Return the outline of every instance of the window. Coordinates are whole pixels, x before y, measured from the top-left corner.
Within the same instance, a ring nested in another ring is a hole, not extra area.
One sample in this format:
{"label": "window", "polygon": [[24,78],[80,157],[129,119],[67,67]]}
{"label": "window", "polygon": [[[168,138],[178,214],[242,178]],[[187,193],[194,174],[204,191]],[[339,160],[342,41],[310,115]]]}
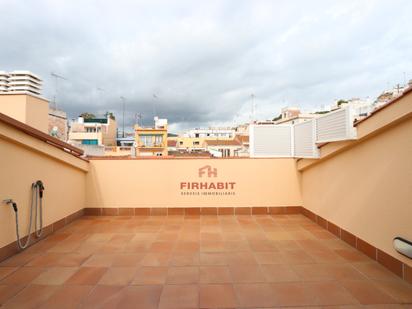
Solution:
{"label": "window", "polygon": [[180,141],[179,144],[182,145],[183,145],[183,141]]}
{"label": "window", "polygon": [[152,136],[148,135],[143,135],[139,136],[139,138],[141,145],[145,147],[149,147],[153,146],[153,141]]}
{"label": "window", "polygon": [[195,136],[195,138],[199,138],[199,133],[196,133]]}
{"label": "window", "polygon": [[155,135],[155,145],[157,146],[161,146],[163,142],[163,136],[161,135]]}
{"label": "window", "polygon": [[195,141],[194,140],[193,145],[199,145],[200,144],[199,141]]}
{"label": "window", "polygon": [[96,128],[92,127],[86,127],[86,132],[88,133],[92,133],[96,132]]}
{"label": "window", "polygon": [[82,140],[82,144],[85,145],[98,145],[98,140],[94,139],[84,139],[86,140]]}

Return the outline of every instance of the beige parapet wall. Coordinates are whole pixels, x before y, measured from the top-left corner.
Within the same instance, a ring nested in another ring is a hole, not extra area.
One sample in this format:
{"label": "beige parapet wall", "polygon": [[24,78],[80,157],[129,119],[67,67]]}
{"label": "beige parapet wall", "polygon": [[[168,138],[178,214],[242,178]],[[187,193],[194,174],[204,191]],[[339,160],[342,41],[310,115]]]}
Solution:
{"label": "beige parapet wall", "polygon": [[[299,177],[294,159],[246,159],[174,159],[152,160],[116,160],[112,159],[90,160],[90,168],[87,178],[87,188],[86,207],[118,208],[187,207],[251,207],[302,206],[302,201],[299,186]],[[208,165],[211,169],[210,178],[208,172]],[[206,167],[202,172],[200,177],[199,170]]]}
{"label": "beige parapet wall", "polygon": [[[38,180],[42,180],[45,186],[43,218],[44,226],[47,226],[83,209],[85,201],[87,162],[22,132],[0,121],[0,200],[11,198],[17,202],[20,225],[21,236],[26,236],[29,213],[31,184]],[[0,249],[16,240],[14,213],[11,206],[0,204]]]}
{"label": "beige parapet wall", "polygon": [[400,101],[386,108],[358,125],[359,141],[329,144],[322,147],[322,158],[317,161],[302,160],[298,162],[298,166],[302,173],[301,184],[304,207],[316,214],[331,222],[408,265],[412,266],[412,261],[398,253],[394,250],[392,242],[394,237],[399,236],[412,240],[412,92]]}

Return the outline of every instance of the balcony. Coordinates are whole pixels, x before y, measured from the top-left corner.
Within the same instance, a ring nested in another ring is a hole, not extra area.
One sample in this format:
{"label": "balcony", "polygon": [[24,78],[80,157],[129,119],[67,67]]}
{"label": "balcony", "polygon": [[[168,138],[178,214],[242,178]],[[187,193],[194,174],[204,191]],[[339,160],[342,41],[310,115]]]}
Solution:
{"label": "balcony", "polygon": [[110,308],[146,307],[151,308],[268,308],[337,306],[379,308],[409,306],[412,302],[412,261],[394,249],[393,240],[397,235],[412,240],[410,177],[412,168],[410,158],[412,123],[412,92],[409,91],[367,118],[357,123],[357,139],[319,145],[319,159],[274,158],[200,159],[170,158],[159,160],[132,158],[84,158],[81,151],[4,115],[0,115],[1,170],[0,191],[1,199],[12,198],[17,202],[22,237],[26,235],[29,212],[31,183],[38,179],[44,181],[43,235],[24,251],[17,250],[13,208],[5,205],[0,206],[0,304],[7,308]]}

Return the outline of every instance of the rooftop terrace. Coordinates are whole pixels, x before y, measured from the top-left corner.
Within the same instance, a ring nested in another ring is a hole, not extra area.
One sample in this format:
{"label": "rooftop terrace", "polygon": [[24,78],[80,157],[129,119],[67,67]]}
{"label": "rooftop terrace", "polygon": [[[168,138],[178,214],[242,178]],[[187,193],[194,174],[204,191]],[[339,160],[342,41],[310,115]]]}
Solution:
{"label": "rooftop terrace", "polygon": [[0,200],[11,199],[17,202],[21,236],[26,236],[29,219],[31,184],[39,179],[44,183],[43,234],[40,238],[33,237],[33,245],[21,252],[17,249],[13,207],[0,205],[0,306],[7,308],[214,308],[242,308],[347,306],[351,308],[368,305],[372,308],[406,308],[412,304],[412,260],[394,249],[393,241],[397,236],[412,240],[411,217],[412,193],[410,189],[412,170],[412,89],[356,125],[357,139],[319,144],[319,159],[275,158],[215,159],[205,158],[146,159],[100,158],[82,158],[82,151],[14,119],[0,114]]}

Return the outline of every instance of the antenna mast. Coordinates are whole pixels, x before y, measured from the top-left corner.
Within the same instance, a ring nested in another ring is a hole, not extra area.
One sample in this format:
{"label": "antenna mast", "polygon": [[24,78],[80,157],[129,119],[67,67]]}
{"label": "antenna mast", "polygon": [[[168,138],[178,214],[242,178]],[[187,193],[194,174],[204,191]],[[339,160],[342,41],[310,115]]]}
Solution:
{"label": "antenna mast", "polygon": [[68,80],[64,77],[53,72],[51,72],[51,76],[54,77],[55,81],[55,92],[53,98],[53,105],[54,109],[57,109],[57,105],[56,101],[58,89],[58,81],[59,79],[66,80],[66,81]]}

